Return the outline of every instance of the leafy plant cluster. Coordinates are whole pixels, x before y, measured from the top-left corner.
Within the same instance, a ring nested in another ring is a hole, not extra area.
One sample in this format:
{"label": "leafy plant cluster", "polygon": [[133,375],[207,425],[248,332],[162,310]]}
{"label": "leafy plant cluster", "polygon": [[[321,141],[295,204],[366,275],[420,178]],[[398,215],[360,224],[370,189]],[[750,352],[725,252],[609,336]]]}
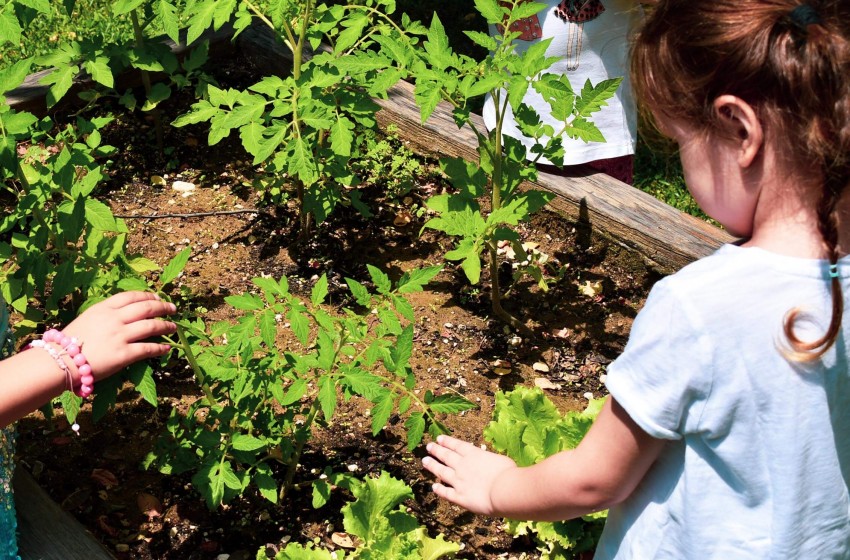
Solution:
{"label": "leafy plant cluster", "polygon": [[[561,414],[540,388],[519,387],[507,393],[501,392],[496,395],[493,419],[484,431],[484,437],[492,446],[493,450],[508,455],[520,466],[530,466],[564,450],[575,448],[584,437],[604,404],[605,398],[592,399],[584,411]],[[534,537],[543,560],[565,560],[574,557],[578,553],[595,549],[608,511],[603,511],[565,522],[507,521],[507,530],[515,536],[528,535]]]}
{"label": "leafy plant cluster", "polygon": [[[435,435],[448,431],[439,419],[442,414],[462,412],[475,405],[453,393],[437,395],[428,390],[420,399],[415,375],[408,362],[413,350],[413,309],[404,295],[418,291],[441,270],[436,266],[407,273],[394,285],[382,271],[369,266],[376,293],[354,279],[346,279],[357,306],[371,311],[365,314],[344,308],[341,315],[330,314],[323,306],[328,294],[327,276],[318,278],[307,304],[291,294],[287,279],[255,278],[253,282],[259,292],[226,297],[228,304],[245,313],[235,326],[225,321],[207,327],[200,318],[181,322],[179,343],[205,393],[184,414],[172,409],[167,436],[147,460],[165,473],[195,472],[193,483],[213,508],[241,494],[252,484],[269,501],[281,501],[292,487],[305,445],[317,427],[332,422],[340,398],[362,397],[371,403],[372,433],[378,435],[394,412],[404,417],[409,449],[418,446],[426,430]],[[323,497],[329,490],[321,478],[313,482],[316,493]],[[274,473],[281,464],[286,471],[279,486]],[[280,331],[289,331],[291,336],[279,341]]]}
{"label": "leafy plant cluster", "polygon": [[349,489],[355,500],[342,508],[344,528],[347,534],[357,539],[357,547],[349,555],[342,549],[332,551],[296,543],[290,543],[270,557],[266,550],[260,550],[256,560],[344,560],[369,559],[434,560],[444,557],[452,558],[460,549],[459,545],[445,541],[442,535],[432,538],[427,535],[425,528],[419,525],[418,521],[405,510],[402,502],[414,498],[410,487],[383,471],[379,477],[371,477],[362,481],[349,477],[341,477],[339,483]]}
{"label": "leafy plant cluster", "polygon": [[[63,42],[50,54],[18,62],[0,73],[0,94],[11,92],[34,68],[46,68],[47,104],[55,108],[82,74],[94,85],[80,95],[90,104],[111,95],[129,110],[151,111],[161,133],[158,106],[178,88],[193,86],[197,102],[173,126],[206,125],[209,147],[236,133],[262,175],[272,202],[282,202],[288,187],[298,202],[299,230],[305,238],[342,203],[370,214],[356,187],[376,177],[368,162],[388,156],[386,146],[375,140],[377,103],[399,79],[412,79],[424,122],[442,100],[451,103],[458,126],[472,126],[478,139],[478,163],[447,159],[440,164],[456,191],[434,196],[426,204],[436,215],[424,225],[459,239],[445,259],[458,262],[470,281],[477,284],[488,266],[494,313],[520,331],[524,324],[504,310],[498,276],[498,242],[510,241],[519,260],[531,263],[515,228],[551,200],[548,193],[522,189],[522,182],[536,178],[534,163],[540,156],[559,162],[563,152],[560,136],[603,141],[591,118],[613,94],[620,81],[610,80],[575,91],[565,77],[547,73],[546,41],[519,55],[514,48],[518,33],[468,33],[473,42],[492,53],[482,62],[453,52],[443,26],[436,14],[428,27],[395,12],[395,0],[362,0],[358,3],[326,3],[316,0],[117,0],[111,14],[130,22],[132,39],[120,43],[96,36]],[[187,472],[211,508],[251,491],[279,504],[294,487],[312,485],[315,505],[322,506],[335,486],[348,488],[357,500],[345,512],[347,530],[363,542],[351,558],[435,558],[453,553],[455,546],[430,537],[398,506],[410,490],[387,476],[360,482],[330,471],[315,480],[298,481],[298,463],[313,432],[333,421],[341,399],[364,398],[372,404],[372,433],[378,435],[394,412],[403,418],[409,448],[419,445],[426,431],[434,435],[447,431],[440,418],[473,407],[461,396],[420,391],[410,365],[415,319],[405,295],[418,290],[439,272],[439,266],[409,272],[395,283],[379,269],[368,266],[372,286],[346,278],[352,306],[328,312],[328,280],[323,276],[315,283],[308,303],[291,294],[286,278],[255,278],[253,291],[225,299],[243,315],[237,323],[206,324],[201,318],[183,317],[174,346],[189,363],[204,394],[185,411],[172,411],[164,436],[146,464],[172,474]],[[188,262],[190,250],[184,250],[162,269],[144,256],[126,254],[127,226],[96,198],[115,148],[103,145],[100,131],[110,118],[83,119],[56,128],[52,120],[10,108],[4,97],[0,106],[2,181],[13,209],[0,223],[3,297],[24,317],[23,327],[34,331],[53,321],[62,321],[118,289],[153,289],[155,272],[163,295]],[[209,52],[203,34],[230,24],[236,35],[259,22],[289,49],[293,65],[288,75],[266,76],[244,89],[218,87],[202,70]],[[18,42],[28,23],[56,8],[45,0],[11,0],[0,12],[0,42]],[[543,8],[541,4],[493,0],[474,0],[487,22],[505,28]],[[497,127],[491,132],[475,129],[469,114],[472,100],[489,93],[497,106]],[[521,101],[529,87],[543,94],[564,126],[555,131]],[[156,405],[156,387],[150,366],[142,363],[126,374],[149,403]],[[94,413],[101,416],[114,402],[125,377],[117,376],[98,385]],[[583,538],[573,536],[569,546],[558,525],[516,525],[515,531],[533,531],[565,550]],[[510,106],[524,133],[538,141],[530,153],[518,142],[500,134]],[[521,440],[542,429],[545,454],[558,446],[553,438],[568,430],[560,419],[554,436],[541,424],[522,429]],[[120,75],[130,68],[141,73],[144,95],[118,87]],[[325,552],[291,545],[276,557],[297,558]],[[192,48],[179,58],[158,36]],[[503,411],[487,431],[494,438],[511,414]],[[63,394],[62,403],[72,420],[80,401]],[[404,176],[405,164],[390,156],[391,176]],[[542,270],[531,265],[526,269],[545,287]],[[76,0],[65,0],[60,7],[71,17]],[[401,181],[386,186],[402,194],[408,186]],[[550,412],[527,418],[538,423]]]}

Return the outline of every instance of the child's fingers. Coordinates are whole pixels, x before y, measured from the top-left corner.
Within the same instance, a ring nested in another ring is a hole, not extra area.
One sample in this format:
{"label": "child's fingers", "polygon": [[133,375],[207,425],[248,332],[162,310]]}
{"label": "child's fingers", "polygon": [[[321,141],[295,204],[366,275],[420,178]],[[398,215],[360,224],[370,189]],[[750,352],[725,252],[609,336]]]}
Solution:
{"label": "child's fingers", "polygon": [[141,300],[132,302],[116,310],[123,323],[130,323],[164,316],[172,314],[177,310],[173,303],[156,300]]}
{"label": "child's fingers", "polygon": [[432,490],[437,496],[441,498],[452,502],[457,504],[458,500],[457,493],[455,489],[449,486],[439,483],[434,483],[432,486]]}
{"label": "child's fingers", "polygon": [[427,452],[441,463],[450,467],[455,465],[460,458],[458,453],[444,445],[442,438],[436,442],[429,443],[426,447]]}
{"label": "child's fingers", "polygon": [[171,350],[171,346],[166,344],[152,343],[134,343],[129,345],[130,351],[130,361],[127,363],[133,363],[145,359],[155,358],[163,355]]}
{"label": "child's fingers", "polygon": [[123,327],[122,331],[126,341],[130,343],[169,334],[176,332],[176,326],[173,322],[157,319],[147,319],[133,322]]}
{"label": "child's fingers", "polygon": [[155,293],[139,291],[126,291],[111,296],[102,302],[103,303],[114,309],[119,309],[136,302],[145,301],[159,301],[159,297]]}
{"label": "child's fingers", "polygon": [[440,480],[452,484],[451,480],[449,480],[454,474],[454,469],[447,466],[442,462],[432,457],[425,457],[422,461],[423,467],[437,477]]}

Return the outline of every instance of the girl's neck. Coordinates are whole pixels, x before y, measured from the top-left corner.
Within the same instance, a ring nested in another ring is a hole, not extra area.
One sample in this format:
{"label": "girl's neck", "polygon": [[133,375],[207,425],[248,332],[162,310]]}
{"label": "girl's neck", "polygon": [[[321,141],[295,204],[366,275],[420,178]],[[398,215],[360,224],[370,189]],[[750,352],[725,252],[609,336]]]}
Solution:
{"label": "girl's neck", "polygon": [[[761,195],[754,222],[752,236],[742,245],[758,247],[775,253],[802,258],[829,258],[818,224],[817,208],[823,186],[820,181],[815,181],[810,178],[802,178],[797,174],[788,173],[781,176],[786,178],[780,180],[777,176],[762,186]],[[840,257],[848,253],[841,249],[850,246],[850,199],[845,195],[839,203],[839,218],[839,247]]]}

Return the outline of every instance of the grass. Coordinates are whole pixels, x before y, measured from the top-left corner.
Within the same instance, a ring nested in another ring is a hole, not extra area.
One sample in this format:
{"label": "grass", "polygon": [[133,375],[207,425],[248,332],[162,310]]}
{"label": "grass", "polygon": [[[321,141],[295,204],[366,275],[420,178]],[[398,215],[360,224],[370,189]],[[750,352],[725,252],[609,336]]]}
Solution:
{"label": "grass", "polygon": [[23,58],[48,54],[62,43],[70,41],[103,38],[105,44],[129,40],[132,36],[132,26],[128,16],[115,17],[112,13],[113,0],[76,0],[74,11],[71,17],[66,14],[62,2],[53,1],[49,2],[51,13],[46,15],[38,14],[26,26],[21,42],[17,45],[0,45],[0,70]]}

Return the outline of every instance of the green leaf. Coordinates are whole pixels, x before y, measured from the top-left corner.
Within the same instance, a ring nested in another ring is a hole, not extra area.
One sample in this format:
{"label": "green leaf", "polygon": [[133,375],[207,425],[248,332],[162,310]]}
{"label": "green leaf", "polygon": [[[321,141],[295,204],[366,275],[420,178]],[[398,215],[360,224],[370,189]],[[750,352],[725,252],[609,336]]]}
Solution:
{"label": "green leaf", "polygon": [[414,93],[415,100],[420,109],[421,122],[425,123],[434,111],[439,103],[442,99],[442,91],[439,83],[432,80],[417,78],[415,82]]}
{"label": "green leaf", "polygon": [[269,501],[273,503],[278,503],[278,489],[277,484],[269,468],[265,464],[258,466],[258,467],[254,474],[253,481],[262,496]]}
{"label": "green leaf", "polygon": [[125,260],[132,270],[140,274],[144,274],[146,272],[158,271],[159,267],[155,262],[147,258],[140,256],[133,257],[129,257]]}
{"label": "green leaf", "polygon": [[336,380],[327,374],[319,378],[319,392],[318,397],[325,420],[330,421],[333,417],[337,401],[336,384]]}
{"label": "green leaf", "polygon": [[13,9],[3,9],[0,13],[0,44],[11,43],[17,46],[20,42],[22,33],[22,29]]}
{"label": "green leaf", "polygon": [[19,61],[8,67],[0,71],[0,94],[4,94],[21,85],[29,74],[32,66],[33,60],[30,58]]}
{"label": "green leaf", "polygon": [[164,286],[172,282],[183,270],[188,262],[191,252],[191,247],[186,247],[177,254],[171,260],[163,269],[160,279],[161,286]]}
{"label": "green leaf", "polygon": [[266,442],[254,436],[246,434],[238,434],[233,437],[232,442],[233,448],[239,451],[254,452],[263,449],[267,446]]}
{"label": "green leaf", "polygon": [[355,128],[354,123],[347,119],[340,117],[334,123],[330,130],[331,148],[335,154],[346,157],[351,156],[352,147],[354,140],[354,136],[353,132]]}
{"label": "green leaf", "polygon": [[407,325],[396,339],[396,343],[391,349],[391,358],[395,366],[394,372],[398,373],[402,373],[407,367],[413,351],[414,326],[412,323]]}
{"label": "green leaf", "polygon": [[583,87],[579,98],[576,99],[575,106],[578,116],[583,117],[587,117],[607,105],[607,101],[613,97],[616,91],[622,82],[622,78],[613,78],[604,80],[593,86],[589,80],[586,81]]}
{"label": "green leaf", "polygon": [[130,366],[128,372],[128,376],[130,380],[134,385],[138,393],[150,404],[155,407],[157,406],[157,397],[156,384],[153,375],[153,369],[147,364],[143,362],[137,362]]}
{"label": "green leaf", "polygon": [[102,202],[91,198],[85,200],[86,220],[94,228],[104,231],[115,232],[119,231],[117,223],[109,207]]}
{"label": "green leaf", "polygon": [[113,5],[113,15],[122,15],[128,13],[142,5],[146,0],[117,0]]}
{"label": "green leaf", "polygon": [[427,267],[422,269],[418,269],[405,273],[399,281],[397,291],[399,293],[412,293],[422,291],[423,287],[442,271],[442,265],[438,265]]}
{"label": "green leaf", "polygon": [[410,415],[405,423],[407,431],[408,448],[411,452],[421,441],[425,431],[426,423],[422,412],[415,412]]}
{"label": "green leaf", "polygon": [[310,327],[309,322],[306,316],[293,308],[288,315],[287,319],[293,332],[301,343],[301,344],[306,346],[309,341]]}
{"label": "green leaf", "polygon": [[389,294],[392,290],[392,284],[388,276],[379,269],[371,264],[367,264],[368,271],[379,293],[384,294]]}
{"label": "green leaf", "polygon": [[312,505],[315,510],[325,505],[330,499],[331,488],[327,481],[321,479],[313,481],[312,500]]}
{"label": "green leaf", "polygon": [[167,85],[161,82],[156,82],[151,88],[151,90],[146,99],[142,107],[141,111],[149,111],[157,107],[159,103],[169,98],[171,94],[171,88]]}
{"label": "green leaf", "polygon": [[348,278],[344,278],[356,302],[363,307],[369,307],[371,304],[371,297],[366,287],[355,280]]}
{"label": "green leaf", "polygon": [[456,394],[446,394],[433,397],[433,400],[429,403],[429,407],[435,412],[453,414],[476,408],[475,404],[461,396]]}
{"label": "green leaf", "polygon": [[256,295],[247,293],[225,297],[225,301],[234,308],[245,311],[256,311],[264,308],[264,304],[261,298]]}
{"label": "green leaf", "polygon": [[[180,43],[179,30],[179,20],[176,6],[167,0],[159,0],[154,2],[153,6],[155,12],[159,17],[164,32],[170,39],[176,43]],[[188,72],[196,68],[187,65],[187,60],[194,58],[196,49],[184,61],[184,69]]]}
{"label": "green leaf", "polygon": [[277,331],[277,327],[275,319],[275,312],[271,309],[267,309],[259,316],[259,329],[262,340],[268,348],[274,348],[275,346]]}
{"label": "green leaf", "polygon": [[471,254],[465,258],[461,264],[461,267],[468,279],[472,284],[476,284],[480,281],[481,265],[480,255],[476,253],[475,254]]}
{"label": "green leaf", "polygon": [[97,57],[96,59],[87,61],[84,63],[83,67],[90,75],[94,81],[106,87],[110,88],[114,87],[114,81],[112,72],[109,66],[109,59],[105,57]]}
{"label": "green leaf", "polygon": [[313,287],[311,293],[311,301],[313,305],[317,307],[324,302],[328,294],[328,282],[327,275],[323,274],[317,281]]}
{"label": "green leaf", "polygon": [[216,10],[216,1],[195,0],[190,3],[188,13],[191,14],[188,23],[188,28],[186,42],[190,44],[194,43],[200,36],[205,31],[212,25]]}
{"label": "green leaf", "polygon": [[413,498],[412,490],[403,482],[392,477],[382,470],[380,477],[376,479],[372,477],[368,478],[351,488],[356,500],[342,508],[344,529],[350,534],[357,536],[368,544],[374,540],[377,533],[384,525],[387,515],[404,501]]}
{"label": "green leaf", "polygon": [[373,436],[376,436],[388,422],[393,410],[393,393],[387,392],[381,399],[375,402],[371,412],[372,420],[372,432]]}
{"label": "green leaf", "polygon": [[498,0],[475,0],[475,6],[477,10],[485,19],[488,23],[495,24],[502,24],[505,13],[505,10],[499,5]]}
{"label": "green leaf", "polygon": [[299,378],[292,382],[292,383],[288,388],[283,398],[279,403],[283,406],[288,406],[301,400],[306,393],[308,385],[307,384],[307,380],[303,378]]}
{"label": "green leaf", "polygon": [[75,65],[66,65],[58,68],[41,80],[42,84],[52,84],[49,89],[46,97],[47,107],[53,107],[66,94],[73,84],[73,79],[79,71],[79,67]]}

